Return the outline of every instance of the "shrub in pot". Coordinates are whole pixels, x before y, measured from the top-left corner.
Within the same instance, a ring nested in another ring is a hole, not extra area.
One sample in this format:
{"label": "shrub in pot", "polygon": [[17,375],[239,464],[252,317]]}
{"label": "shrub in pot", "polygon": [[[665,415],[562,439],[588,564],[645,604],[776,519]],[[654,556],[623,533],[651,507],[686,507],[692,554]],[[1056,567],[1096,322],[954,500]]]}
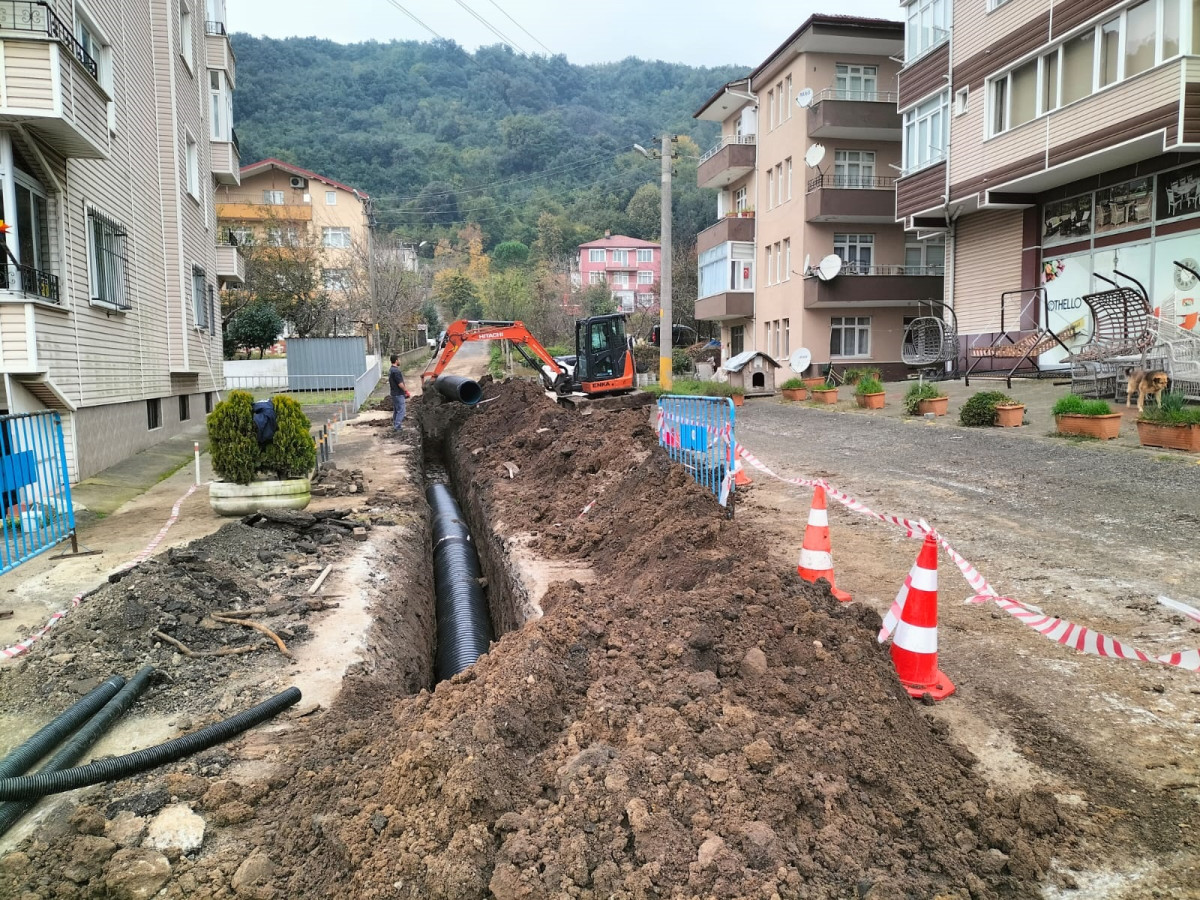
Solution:
{"label": "shrub in pot", "polygon": [[941,392],[934,384],[922,381],[912,384],[906,393],[904,400],[905,413],[911,416],[924,415],[931,412],[938,416],[945,415],[948,404],[948,396]]}
{"label": "shrub in pot", "polygon": [[1108,402],[1103,400],[1086,400],[1074,394],[1070,394],[1058,399],[1052,410],[1060,434],[1075,435],[1105,440],[1115,439],[1119,434],[1121,415],[1113,412]]}
{"label": "shrub in pot", "polygon": [[980,391],[967,400],[960,411],[960,424],[970,427],[990,427],[994,425],[1005,427],[1014,427],[1022,425],[1024,406],[1000,391]]}
{"label": "shrub in pot", "polygon": [[883,409],[886,397],[883,385],[876,375],[869,374],[862,374],[855,383],[855,396],[859,406],[868,409]]}
{"label": "shrub in pot", "polygon": [[1164,394],[1157,407],[1147,405],[1136,422],[1140,445],[1182,450],[1193,453],[1200,452],[1200,408],[1186,406],[1186,399],[1181,393]]}
{"label": "shrub in pot", "polygon": [[803,380],[799,378],[793,377],[783,382],[780,388],[784,398],[790,401],[801,401],[805,399],[807,395],[807,389]]}
{"label": "shrub in pot", "polygon": [[823,380],[819,385],[814,386],[810,386],[813,400],[822,404],[831,405],[836,403],[838,398],[837,393],[838,389],[836,385],[827,380]]}
{"label": "shrub in pot", "polygon": [[843,378],[844,383],[849,386],[857,386],[860,381],[865,378],[872,378],[877,381],[881,381],[882,377],[882,373],[880,369],[876,367],[861,367],[857,368],[850,368],[845,371]]}

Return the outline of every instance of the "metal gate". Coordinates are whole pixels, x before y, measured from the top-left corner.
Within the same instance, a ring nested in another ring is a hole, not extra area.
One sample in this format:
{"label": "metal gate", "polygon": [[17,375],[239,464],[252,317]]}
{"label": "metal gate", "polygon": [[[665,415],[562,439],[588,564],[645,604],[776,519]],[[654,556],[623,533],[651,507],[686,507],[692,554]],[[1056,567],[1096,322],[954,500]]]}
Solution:
{"label": "metal gate", "polygon": [[74,536],[75,525],[61,417],[57,411],[0,415],[0,501],[3,505],[2,541],[0,545],[0,573],[7,572],[20,563]]}
{"label": "metal gate", "polygon": [[666,448],[670,458],[689,469],[696,481],[716,495],[721,505],[725,505],[734,486],[735,409],[730,398],[666,395],[658,399],[657,428],[661,445]]}

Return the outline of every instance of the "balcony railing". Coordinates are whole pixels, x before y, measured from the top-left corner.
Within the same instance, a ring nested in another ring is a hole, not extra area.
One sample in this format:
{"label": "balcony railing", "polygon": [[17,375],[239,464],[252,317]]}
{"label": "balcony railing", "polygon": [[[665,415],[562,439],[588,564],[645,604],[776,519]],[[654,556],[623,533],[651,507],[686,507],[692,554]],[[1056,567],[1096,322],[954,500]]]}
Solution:
{"label": "balcony railing", "polygon": [[207,35],[220,36],[226,36],[227,32],[225,23],[221,21],[216,21],[206,20],[205,25],[205,31]]}
{"label": "balcony railing", "polygon": [[59,281],[58,276],[27,266],[10,263],[0,267],[0,289],[16,291],[43,299],[55,304],[59,304]]}
{"label": "balcony railing", "polygon": [[241,156],[240,150],[240,146],[236,130],[232,129],[230,131],[233,148],[234,161],[239,165]]}
{"label": "balcony railing", "polygon": [[944,276],[944,265],[913,265],[915,266],[886,264],[880,265],[867,265],[855,262],[848,262],[843,264],[840,274],[845,275],[870,276]]}
{"label": "balcony railing", "polygon": [[825,100],[831,100],[861,102],[888,103],[895,105],[898,101],[898,92],[869,90],[854,90],[834,88],[827,88],[814,95],[813,106]]}
{"label": "balcony railing", "polygon": [[852,176],[830,173],[817,176],[809,180],[807,184],[807,192],[811,192],[820,188],[894,190],[897,178],[892,176]]}
{"label": "balcony railing", "polygon": [[0,30],[25,31],[43,33],[56,40],[69,50],[94,78],[98,78],[98,64],[86,51],[82,45],[75,37],[70,26],[64,23],[54,12],[45,0],[0,0]]}
{"label": "balcony railing", "polygon": [[756,143],[756,134],[745,134],[743,135],[731,135],[723,136],[717,144],[708,151],[700,158],[699,162],[702,163],[715,155],[725,147],[732,144],[753,145]]}

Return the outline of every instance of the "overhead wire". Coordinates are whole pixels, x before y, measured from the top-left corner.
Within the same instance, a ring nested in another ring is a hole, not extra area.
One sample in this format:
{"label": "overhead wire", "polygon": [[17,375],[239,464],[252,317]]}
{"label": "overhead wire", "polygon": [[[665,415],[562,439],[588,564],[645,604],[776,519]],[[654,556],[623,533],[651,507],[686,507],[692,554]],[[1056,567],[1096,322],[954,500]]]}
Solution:
{"label": "overhead wire", "polygon": [[482,24],[504,43],[511,48],[524,55],[528,55],[522,48],[500,31],[486,19],[472,8],[463,0],[454,0],[458,5]]}
{"label": "overhead wire", "polygon": [[396,0],[387,0],[390,4],[420,26],[428,31],[440,40],[446,40],[441,35],[412,13]]}
{"label": "overhead wire", "polygon": [[525,34],[543,48],[549,55],[554,55],[552,50],[543,42],[524,27],[495,0],[489,0],[496,8]]}

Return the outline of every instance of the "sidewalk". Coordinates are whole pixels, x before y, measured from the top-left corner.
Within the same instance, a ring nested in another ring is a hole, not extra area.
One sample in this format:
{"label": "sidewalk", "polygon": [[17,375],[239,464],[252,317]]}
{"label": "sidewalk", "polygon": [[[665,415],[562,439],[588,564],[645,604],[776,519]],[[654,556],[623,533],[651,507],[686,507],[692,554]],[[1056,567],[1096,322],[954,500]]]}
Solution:
{"label": "sidewalk", "polygon": [[205,424],[199,423],[179,434],[132,456],[72,486],[72,498],[78,510],[81,506],[97,516],[109,516],[130,500],[148,490],[183,467],[194,462],[194,443],[199,441],[202,459],[207,452],[208,440]]}

